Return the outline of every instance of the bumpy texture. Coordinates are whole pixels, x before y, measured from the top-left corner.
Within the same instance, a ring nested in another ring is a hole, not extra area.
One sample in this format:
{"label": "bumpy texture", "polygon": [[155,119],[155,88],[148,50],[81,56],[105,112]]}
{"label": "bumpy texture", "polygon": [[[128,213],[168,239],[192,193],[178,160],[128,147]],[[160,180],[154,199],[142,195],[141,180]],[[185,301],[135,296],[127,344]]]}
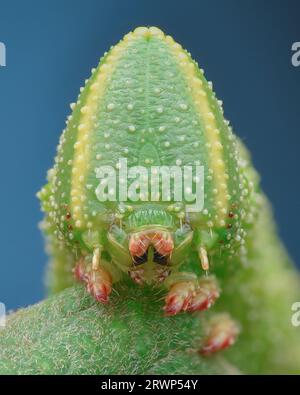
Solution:
{"label": "bumpy texture", "polygon": [[112,304],[105,306],[99,305],[79,286],[67,290],[35,306],[16,312],[9,317],[6,330],[0,330],[0,373],[35,374],[85,374],[115,373],[214,374],[237,374],[241,373],[274,374],[284,374],[300,373],[300,330],[291,325],[291,304],[299,299],[299,278],[276,234],[269,207],[263,196],[262,210],[254,229],[254,237],[249,246],[251,252],[248,266],[236,271],[234,266],[227,268],[223,267],[219,274],[222,279],[223,298],[214,307],[219,310],[227,310],[238,319],[241,325],[241,333],[238,342],[231,348],[221,354],[209,358],[198,355],[197,350],[205,332],[205,325],[209,320],[211,312],[198,315],[183,314],[173,317],[163,317],[159,308],[162,303],[161,294],[153,291],[152,287],[142,288],[128,284],[119,285],[112,297]]}
{"label": "bumpy texture", "polygon": [[[116,254],[106,234],[116,225],[120,228],[120,235],[128,236],[144,226],[160,226],[173,232],[185,226],[193,230],[193,239],[179,263],[170,260],[171,270],[184,270],[185,257],[193,250],[204,248],[203,261],[207,250],[210,260],[221,253],[226,261],[238,256],[240,260],[248,258],[245,243],[249,228],[254,224],[257,207],[257,180],[244,164],[242,149],[223,114],[222,103],[218,101],[209,83],[188,52],[158,28],[139,28],[130,33],[104,56],[81,91],[77,101],[71,105],[73,111],[61,136],[54,167],[49,172],[49,182],[39,193],[46,216],[43,226],[49,242],[49,249],[53,257],[50,286],[55,292],[72,283],[71,268],[82,255],[88,260],[93,251],[100,249],[105,267],[116,281],[122,277],[116,268],[127,274],[133,261],[125,254],[129,247],[124,243],[122,255]],[[186,195],[181,204],[177,204],[174,190],[170,190],[170,201],[162,200],[162,187],[158,190],[159,202],[147,196],[145,201],[132,201],[129,191],[126,201],[120,201],[119,195],[121,184],[115,188],[108,187],[108,195],[116,201],[100,201],[97,194],[99,190],[99,166],[109,166],[119,172],[120,158],[125,159],[129,168],[137,165],[149,168],[155,166],[204,166],[204,206],[202,211],[188,213]],[[176,260],[176,245],[171,257]],[[193,271],[197,271],[198,262],[197,258]]]}

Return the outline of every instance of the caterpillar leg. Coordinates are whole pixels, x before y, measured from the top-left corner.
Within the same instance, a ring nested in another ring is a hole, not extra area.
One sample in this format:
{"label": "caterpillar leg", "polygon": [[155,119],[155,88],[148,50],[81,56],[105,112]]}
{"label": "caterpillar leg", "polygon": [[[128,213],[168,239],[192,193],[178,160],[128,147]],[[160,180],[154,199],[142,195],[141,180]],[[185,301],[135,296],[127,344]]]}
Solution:
{"label": "caterpillar leg", "polygon": [[225,349],[233,345],[239,333],[239,327],[237,323],[233,320],[232,320],[228,314],[217,314],[211,318],[206,327],[206,334],[202,343],[199,353],[204,356],[208,356]]}
{"label": "caterpillar leg", "polygon": [[87,291],[98,301],[102,303],[107,303],[109,295],[112,289],[112,277],[108,271],[104,268],[99,265],[95,267],[88,265],[84,262],[84,258],[81,258],[77,264],[74,270],[74,274],[76,279],[86,284]]}
{"label": "caterpillar leg", "polygon": [[219,288],[216,280],[214,276],[206,276],[208,277],[203,277],[198,280],[179,281],[175,282],[170,286],[169,291],[166,297],[164,309],[166,316],[174,315],[180,312],[189,311],[187,312],[202,311],[211,307],[215,301],[219,296]]}

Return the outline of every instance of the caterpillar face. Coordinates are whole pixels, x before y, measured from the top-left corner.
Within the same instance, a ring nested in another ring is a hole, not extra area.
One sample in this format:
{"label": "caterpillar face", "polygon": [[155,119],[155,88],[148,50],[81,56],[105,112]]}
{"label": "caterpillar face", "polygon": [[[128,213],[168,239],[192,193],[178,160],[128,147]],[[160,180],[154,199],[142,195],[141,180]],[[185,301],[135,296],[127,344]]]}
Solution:
{"label": "caterpillar face", "polygon": [[[187,256],[192,243],[193,236],[193,232],[190,226],[177,224],[169,213],[162,210],[150,208],[147,208],[138,210],[128,218],[122,226],[113,224],[107,234],[107,249],[113,260],[119,266],[121,270],[129,272],[130,276],[138,283],[147,282],[162,282],[171,272],[174,268],[178,267]],[[160,216],[160,221],[154,219]]]}

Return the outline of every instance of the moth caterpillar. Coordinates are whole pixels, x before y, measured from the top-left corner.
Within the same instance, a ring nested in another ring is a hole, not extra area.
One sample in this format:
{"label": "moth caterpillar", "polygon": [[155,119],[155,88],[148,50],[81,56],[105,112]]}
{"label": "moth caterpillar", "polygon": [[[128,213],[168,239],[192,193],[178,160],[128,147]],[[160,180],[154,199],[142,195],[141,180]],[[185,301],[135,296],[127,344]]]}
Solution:
{"label": "moth caterpillar", "polygon": [[[222,104],[216,97],[211,84],[205,78],[203,72],[182,47],[156,27],[140,27],[129,33],[101,59],[99,64],[81,90],[76,102],[71,104],[72,113],[61,136],[54,165],[48,174],[48,184],[38,193],[45,216],[42,227],[48,239],[49,250],[52,255],[52,290],[58,290],[70,284],[72,267],[76,278],[84,282],[89,292],[101,303],[108,302],[112,285],[128,276],[139,285],[146,283],[166,288],[165,315],[205,310],[211,307],[221,293],[211,263],[215,254],[223,255],[225,265],[233,256],[246,257],[245,240],[256,215],[255,191],[257,182],[247,165],[241,144],[233,133],[228,121],[224,118]],[[227,316],[212,327],[208,345],[204,345],[205,355],[232,344],[238,331],[234,322]],[[189,210],[194,184],[200,181],[203,201],[199,210]],[[191,186],[186,187],[186,177],[176,178],[183,167],[190,170]],[[157,178],[156,193],[143,187],[149,186],[149,172]],[[119,183],[115,185],[116,176],[121,172],[120,159],[128,166],[126,176],[118,177]],[[197,165],[202,169],[197,178],[192,172]],[[169,169],[169,178],[164,177]],[[125,192],[121,200],[119,194]]]}

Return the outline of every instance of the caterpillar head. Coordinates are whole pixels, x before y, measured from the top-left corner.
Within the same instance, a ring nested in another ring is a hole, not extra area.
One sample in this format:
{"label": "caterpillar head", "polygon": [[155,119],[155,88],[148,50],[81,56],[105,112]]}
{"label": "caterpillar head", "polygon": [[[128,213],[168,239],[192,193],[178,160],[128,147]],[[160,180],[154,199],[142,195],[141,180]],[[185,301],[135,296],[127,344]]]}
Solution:
{"label": "caterpillar head", "polygon": [[132,275],[135,280],[139,283],[140,279],[135,278],[135,274],[143,272],[145,275],[145,279],[150,281],[154,280],[163,281],[165,277],[169,274],[172,268],[179,265],[187,254],[189,248],[192,242],[193,232],[188,224],[180,225],[180,221],[163,208],[145,207],[147,208],[141,208],[133,212],[125,219],[122,227],[115,224],[112,225],[108,234],[108,250],[110,254],[116,262],[123,262]]}

